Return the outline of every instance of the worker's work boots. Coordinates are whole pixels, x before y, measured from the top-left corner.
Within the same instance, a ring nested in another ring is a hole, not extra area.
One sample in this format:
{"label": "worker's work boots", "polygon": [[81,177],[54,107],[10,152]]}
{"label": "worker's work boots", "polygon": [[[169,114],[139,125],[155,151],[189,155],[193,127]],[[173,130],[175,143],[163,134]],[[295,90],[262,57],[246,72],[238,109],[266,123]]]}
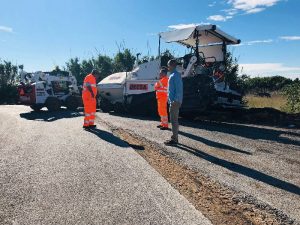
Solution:
{"label": "worker's work boots", "polygon": [[163,143],[168,146],[177,146],[178,145],[178,141],[170,140],[166,141]]}
{"label": "worker's work boots", "polygon": [[87,130],[96,128],[96,125],[91,125],[87,126],[83,126],[83,129]]}
{"label": "worker's work boots", "polygon": [[160,126],[160,130],[171,130],[167,127],[162,126],[161,128]]}

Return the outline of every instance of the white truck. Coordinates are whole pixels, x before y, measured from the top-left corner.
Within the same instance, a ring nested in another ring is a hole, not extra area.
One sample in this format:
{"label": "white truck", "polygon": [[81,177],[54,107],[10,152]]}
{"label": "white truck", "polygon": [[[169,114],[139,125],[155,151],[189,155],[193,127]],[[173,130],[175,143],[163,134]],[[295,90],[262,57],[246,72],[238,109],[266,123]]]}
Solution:
{"label": "white truck", "polygon": [[[232,107],[241,107],[241,94],[231,89],[225,79],[225,57],[227,49],[227,45],[239,44],[241,41],[233,37],[220,30],[216,25],[202,25],[165,32],[159,34],[159,44],[161,39],[168,43],[175,42],[189,48],[191,53],[177,59],[178,63],[177,69],[182,75],[184,87],[184,94],[182,107],[180,108],[181,115],[195,115],[212,107],[221,107],[225,108]],[[168,56],[161,55],[159,49],[159,56],[155,60],[136,66],[133,71],[116,73],[109,76],[98,83],[100,107],[104,112],[113,111],[143,112],[153,113],[156,109],[154,85],[158,79],[161,66],[166,66],[167,61],[169,60]]]}
{"label": "white truck", "polygon": [[77,80],[71,73],[63,71],[42,72],[40,71],[33,73],[27,73],[21,69],[20,76],[20,85],[18,86],[19,102],[22,104],[30,106],[34,111],[38,111],[42,108],[46,106],[49,111],[55,111],[59,110],[61,106],[65,106],[71,110],[76,110],[80,104],[81,99],[80,96],[80,92],[77,85]]}

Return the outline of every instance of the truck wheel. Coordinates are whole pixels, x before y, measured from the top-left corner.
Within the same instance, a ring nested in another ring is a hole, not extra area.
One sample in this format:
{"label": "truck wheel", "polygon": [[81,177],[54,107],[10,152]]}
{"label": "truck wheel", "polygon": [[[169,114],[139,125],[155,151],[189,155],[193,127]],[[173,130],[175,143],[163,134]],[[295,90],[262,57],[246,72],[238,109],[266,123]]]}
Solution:
{"label": "truck wheel", "polygon": [[70,96],[66,98],[65,103],[66,106],[68,110],[75,111],[77,109],[79,105],[78,100],[75,96]]}
{"label": "truck wheel", "polygon": [[113,107],[114,112],[119,113],[121,114],[125,112],[125,109],[122,103],[115,103],[115,105]]}
{"label": "truck wheel", "polygon": [[56,111],[60,109],[61,105],[61,103],[59,99],[55,97],[48,97],[45,104],[49,112],[50,111]]}
{"label": "truck wheel", "polygon": [[99,97],[98,102],[99,100],[99,107],[101,111],[105,113],[109,112],[113,110],[113,107],[111,103],[107,100]]}
{"label": "truck wheel", "polygon": [[34,110],[36,112],[38,112],[45,106],[41,105],[33,104],[35,105],[31,105],[30,108]]}

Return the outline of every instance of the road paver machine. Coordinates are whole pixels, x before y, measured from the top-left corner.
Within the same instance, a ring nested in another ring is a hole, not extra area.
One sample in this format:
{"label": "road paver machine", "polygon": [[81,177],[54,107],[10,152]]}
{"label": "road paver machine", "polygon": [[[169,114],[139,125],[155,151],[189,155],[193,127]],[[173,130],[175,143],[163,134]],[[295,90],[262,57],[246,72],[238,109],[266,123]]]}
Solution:
{"label": "road paver machine", "polygon": [[[184,90],[183,104],[180,110],[181,115],[196,115],[213,107],[230,108],[238,108],[242,106],[241,102],[242,98],[241,94],[231,88],[226,80],[226,61],[227,45],[239,44],[240,40],[233,37],[222,31],[215,25],[200,25],[159,33],[159,40],[163,40],[168,43],[174,42],[186,47],[190,53],[176,59],[178,62],[177,70],[182,74]],[[122,72],[113,74],[105,78],[98,84],[100,107],[105,112],[112,111],[147,112],[156,113],[156,105],[154,85],[159,78],[159,71],[161,67],[166,65],[169,58],[165,55],[160,54],[155,60],[144,63],[137,66],[130,72]]]}

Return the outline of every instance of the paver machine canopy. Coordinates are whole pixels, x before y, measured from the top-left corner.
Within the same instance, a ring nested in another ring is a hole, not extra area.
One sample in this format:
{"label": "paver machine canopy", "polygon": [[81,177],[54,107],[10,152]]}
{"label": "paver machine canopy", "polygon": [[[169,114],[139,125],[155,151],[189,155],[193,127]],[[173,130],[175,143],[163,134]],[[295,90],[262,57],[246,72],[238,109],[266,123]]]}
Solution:
{"label": "paver machine canopy", "polygon": [[222,105],[222,107],[239,107],[241,104],[241,95],[234,90],[230,89],[229,85],[226,81],[226,70],[225,59],[227,51],[227,45],[240,44],[240,40],[222,31],[215,25],[199,25],[160,33],[159,37],[168,43],[175,42],[191,49],[192,54],[188,54],[181,58],[179,58],[179,63],[181,67],[184,84],[184,98],[183,111],[201,111],[212,105]]}

